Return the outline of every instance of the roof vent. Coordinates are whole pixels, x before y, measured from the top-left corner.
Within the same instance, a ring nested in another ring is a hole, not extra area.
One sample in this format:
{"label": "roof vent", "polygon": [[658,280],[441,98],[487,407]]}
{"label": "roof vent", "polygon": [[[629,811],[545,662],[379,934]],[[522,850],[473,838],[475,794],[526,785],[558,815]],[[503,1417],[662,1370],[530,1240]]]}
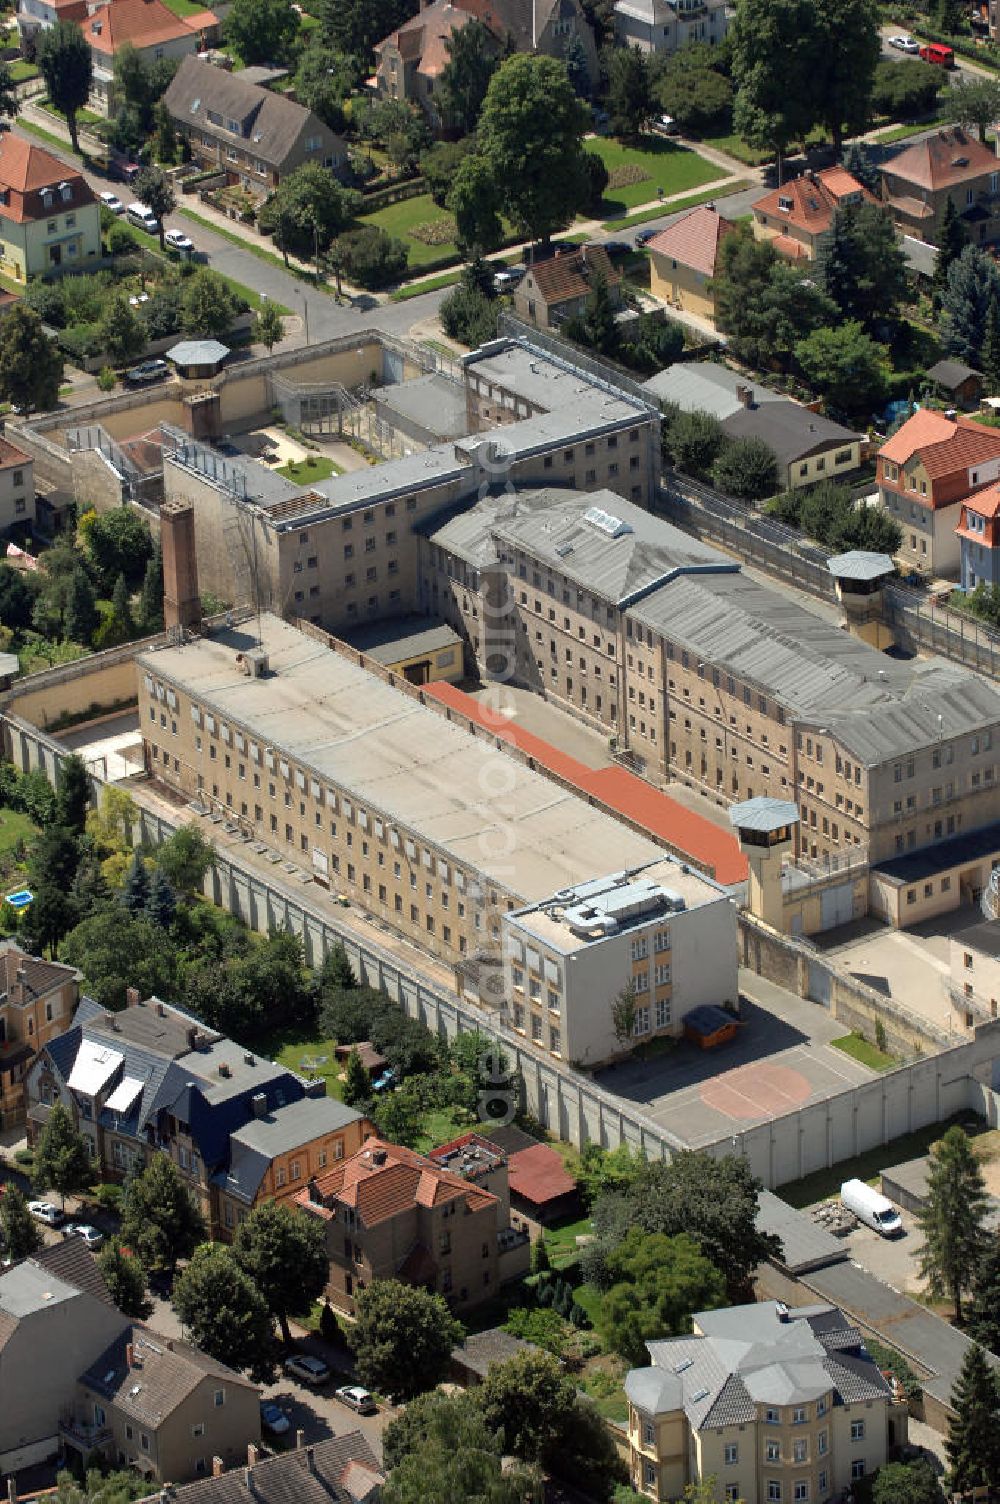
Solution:
{"label": "roof vent", "polygon": [[256,1063],[255,1056],[250,1052],[245,1052],[243,1059],[245,1064],[249,1066],[254,1066]]}
{"label": "roof vent", "polygon": [[674,1367],[674,1373],[677,1374],[681,1373],[693,1366],[693,1358],[687,1357]]}
{"label": "roof vent", "polygon": [[707,1397],[709,1392],[707,1388],[701,1387],[693,1393],[691,1397],[692,1402],[697,1402]]}

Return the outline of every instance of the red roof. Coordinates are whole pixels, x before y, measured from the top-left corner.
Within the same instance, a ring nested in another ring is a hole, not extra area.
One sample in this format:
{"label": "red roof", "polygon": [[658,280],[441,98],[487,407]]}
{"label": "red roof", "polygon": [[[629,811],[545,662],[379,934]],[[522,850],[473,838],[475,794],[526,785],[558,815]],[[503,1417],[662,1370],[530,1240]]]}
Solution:
{"label": "red roof", "polygon": [[308,1189],[299,1193],[295,1202],[312,1213],[330,1219],[336,1202],[355,1208],[366,1228],[395,1216],[417,1205],[429,1208],[453,1200],[463,1200],[470,1211],[480,1211],[496,1202],[496,1197],[471,1185],[461,1177],[444,1170],[417,1152],[371,1136],[361,1150],[315,1178],[314,1185],[323,1201],[313,1201]]}
{"label": "red roof", "polygon": [[1000,458],[1000,430],[976,423],[972,419],[961,416],[952,419],[937,411],[921,408],[879,450],[879,457],[899,465],[906,464],[914,455],[918,454],[930,480],[954,474],[984,460]]}
{"label": "red roof", "polygon": [[771,238],[769,242],[776,251],[787,259],[795,260],[802,259],[809,259],[807,246],[793,237],[782,233]]}
{"label": "red roof", "polygon": [[[80,172],[66,164],[44,149],[9,131],[0,135],[0,191],[4,196],[0,203],[0,216],[19,223],[50,216],[56,207],[72,209],[95,202],[94,195]],[[47,191],[58,196],[58,203],[45,204],[41,195]],[[61,192],[65,187],[68,197]]]}
{"label": "red roof", "polygon": [[996,518],[1000,510],[1000,483],[990,486],[966,499],[963,504],[963,509],[990,519]]}
{"label": "red roof", "polygon": [[175,16],[161,0],[111,0],[91,12],[83,26],[84,34],[92,49],[111,56],[127,42],[140,50],[178,39],[194,37],[205,26],[204,13],[187,19]]}
{"label": "red roof", "polygon": [[711,868],[717,881],[726,885],[743,881],[748,875],[748,865],[734,835],[652,787],[643,780],[614,764],[594,771],[541,738],[491,714],[487,708],[455,686],[444,682],[425,686],[425,691],[503,740],[512,744],[542,767],[566,780],[585,794],[591,794],[609,808],[629,818],[697,862]]}
{"label": "red roof", "polygon": [[616,286],[622,279],[621,274],[613,266],[603,245],[585,245],[574,251],[558,249],[550,259],[531,264],[525,282],[533,281],[539,295],[548,306],[588,296],[591,288],[593,276],[602,274],[608,287]]}
{"label": "red roof", "polygon": [[753,204],[754,215],[767,215],[813,234],[821,233],[829,228],[836,208],[853,197],[860,201],[875,202],[873,196],[849,173],[841,168],[833,168],[819,173],[808,172],[771,191]]}
{"label": "red roof", "polygon": [[885,164],[883,171],[892,177],[912,183],[922,189],[933,191],[954,186],[998,171],[998,163],[995,151],[959,126],[942,130],[907,147]]}
{"label": "red roof", "polygon": [[0,469],[28,465],[32,463],[31,457],[11,443],[6,438],[0,437]]}
{"label": "red roof", "polygon": [[557,1151],[541,1142],[529,1148],[514,1152],[509,1157],[509,1188],[511,1192],[537,1205],[542,1205],[578,1191],[576,1183],[565,1167],[562,1158]]}
{"label": "red roof", "polygon": [[648,251],[664,255],[706,276],[714,276],[719,246],[724,236],[735,228],[733,223],[723,217],[709,204],[694,209],[654,236],[647,246]]}

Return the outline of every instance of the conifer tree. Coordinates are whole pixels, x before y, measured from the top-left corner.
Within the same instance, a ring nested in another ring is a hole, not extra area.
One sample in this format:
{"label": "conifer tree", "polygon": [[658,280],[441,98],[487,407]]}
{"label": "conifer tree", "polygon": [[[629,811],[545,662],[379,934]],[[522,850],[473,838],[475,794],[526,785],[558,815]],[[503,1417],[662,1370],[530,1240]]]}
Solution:
{"label": "conifer tree", "polygon": [[927,1279],[930,1291],[937,1299],[947,1293],[953,1301],[956,1324],[962,1325],[962,1295],[971,1285],[986,1244],[984,1220],[988,1200],[981,1170],[963,1130],[955,1124],[934,1148],[929,1160],[927,1193],[923,1209],[916,1217],[925,1240],[921,1255],[920,1273]]}
{"label": "conifer tree", "polygon": [[964,1494],[972,1488],[995,1485],[1000,1475],[1000,1395],[997,1378],[980,1346],[976,1344],[969,1349],[951,1395],[953,1414],[945,1446],[950,1465],[950,1487]]}

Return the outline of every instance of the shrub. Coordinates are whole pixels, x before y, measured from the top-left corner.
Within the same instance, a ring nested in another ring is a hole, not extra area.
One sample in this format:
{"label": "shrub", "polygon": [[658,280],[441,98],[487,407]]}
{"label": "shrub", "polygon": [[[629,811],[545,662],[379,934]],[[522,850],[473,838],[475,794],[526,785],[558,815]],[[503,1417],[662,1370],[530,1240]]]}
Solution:
{"label": "shrub", "polygon": [[109,366],[104,366],[99,373],[97,380],[99,388],[103,393],[111,392],[114,388],[116,384],[116,378],[114,370]]}
{"label": "shrub", "polygon": [[139,243],[131,228],[120,221],[116,221],[110,228],[107,235],[107,247],[110,255],[117,256],[135,250]]}
{"label": "shrub", "polygon": [[405,244],[374,225],[368,225],[340,236],[333,244],[340,258],[343,270],[348,279],[367,289],[381,288],[399,280],[407,270],[408,250]]}
{"label": "shrub", "polygon": [[463,282],[456,287],[443,301],[440,308],[442,327],[450,337],[473,349],[495,338],[497,330],[497,302]]}

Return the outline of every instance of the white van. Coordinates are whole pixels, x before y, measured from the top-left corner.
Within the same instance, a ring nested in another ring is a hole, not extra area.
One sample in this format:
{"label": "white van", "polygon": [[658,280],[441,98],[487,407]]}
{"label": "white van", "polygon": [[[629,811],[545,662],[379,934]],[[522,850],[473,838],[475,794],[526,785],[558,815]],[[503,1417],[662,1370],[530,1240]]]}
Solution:
{"label": "white van", "polygon": [[131,202],[127,207],[125,212],[127,220],[141,229],[152,235],[157,235],[159,231],[159,223],[152,211],[144,205],[138,202]]}
{"label": "white van", "polygon": [[842,1184],[840,1193],[842,1204],[857,1217],[860,1222],[886,1237],[898,1236],[904,1231],[900,1216],[888,1199],[859,1179],[852,1179]]}

